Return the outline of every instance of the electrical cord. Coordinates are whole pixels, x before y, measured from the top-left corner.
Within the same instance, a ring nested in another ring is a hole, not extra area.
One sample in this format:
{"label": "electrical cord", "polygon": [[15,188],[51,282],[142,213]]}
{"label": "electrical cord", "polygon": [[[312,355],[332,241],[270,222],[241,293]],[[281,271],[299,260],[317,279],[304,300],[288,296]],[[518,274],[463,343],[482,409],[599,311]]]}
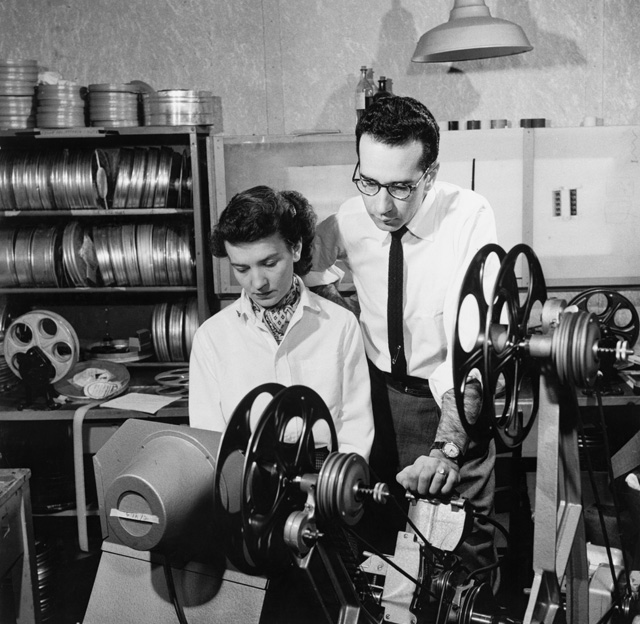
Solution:
{"label": "electrical cord", "polygon": [[171,566],[167,557],[165,557],[163,563],[163,567],[166,581],[170,597],[172,601],[178,620],[180,624],[188,624],[183,608],[179,601],[176,590]]}
{"label": "electrical cord", "polygon": [[[602,508],[602,504],[595,480],[595,473],[586,441],[586,437],[583,422],[577,400],[577,396],[574,390],[571,394],[574,400],[572,405],[575,412],[578,425],[578,432],[582,442],[587,467],[587,471],[592,489],[596,508],[602,532],[604,544],[612,577],[612,579],[616,579],[615,568],[611,552],[611,547]],[[617,583],[614,583],[613,592],[613,602],[620,602],[619,591]]]}
{"label": "electrical cord", "polygon": [[[510,537],[508,532],[502,524],[490,517],[474,510],[472,512],[474,517],[481,523],[485,523],[490,524],[500,531],[504,536],[509,550],[511,546]],[[504,561],[503,556],[495,562],[486,566],[481,567],[471,571],[466,577],[464,582],[467,583],[475,577],[498,568],[503,565]]]}
{"label": "electrical cord", "polygon": [[[395,507],[396,511],[399,512],[416,534],[421,540],[427,550],[441,563],[444,559],[444,555],[441,550],[431,545],[422,533],[404,510],[396,498],[393,494],[389,494],[389,499],[391,499],[392,503]],[[373,477],[374,482],[381,482],[381,479],[377,475],[373,469],[369,466],[370,473]]]}
{"label": "electrical cord", "polygon": [[[419,581],[413,577],[380,551],[365,539],[359,535],[349,527],[345,527],[347,531],[366,546],[366,548],[372,552],[404,576],[417,587],[420,585]],[[426,590],[434,599],[438,599],[437,595],[430,590]]]}
{"label": "electrical cord", "polygon": [[[607,465],[609,481],[609,485],[613,500],[617,525],[621,531],[620,505],[616,490],[614,486],[614,478],[610,448],[608,435],[606,427],[604,412],[599,384],[597,382],[595,387],[598,406],[598,411],[600,419],[600,424],[602,429],[605,448],[605,454],[607,458]],[[627,589],[631,586],[630,578],[627,559],[624,547],[622,548],[623,565]],[[612,567],[612,574],[614,579],[613,569]]]}

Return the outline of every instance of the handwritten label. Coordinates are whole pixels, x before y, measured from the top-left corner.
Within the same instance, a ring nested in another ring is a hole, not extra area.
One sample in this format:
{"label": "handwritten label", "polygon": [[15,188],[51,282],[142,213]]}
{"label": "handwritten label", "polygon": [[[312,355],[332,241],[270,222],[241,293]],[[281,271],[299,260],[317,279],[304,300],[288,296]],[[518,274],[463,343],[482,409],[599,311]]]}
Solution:
{"label": "handwritten label", "polygon": [[112,508],[110,514],[111,517],[118,517],[124,519],[135,521],[148,523],[153,524],[159,524],[159,520],[158,516],[150,514],[142,513],[125,512],[118,509]]}

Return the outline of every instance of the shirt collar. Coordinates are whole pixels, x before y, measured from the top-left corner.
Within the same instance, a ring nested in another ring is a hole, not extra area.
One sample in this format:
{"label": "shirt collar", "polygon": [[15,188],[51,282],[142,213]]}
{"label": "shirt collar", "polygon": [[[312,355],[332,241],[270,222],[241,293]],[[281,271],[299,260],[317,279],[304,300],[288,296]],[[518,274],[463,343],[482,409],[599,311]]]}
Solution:
{"label": "shirt collar", "polygon": [[[436,210],[435,206],[437,193],[433,185],[423,200],[415,215],[407,225],[409,232],[416,237],[427,240],[433,240],[435,235],[436,217]],[[381,242],[390,237],[390,233],[376,227],[372,220],[369,221],[376,233],[375,235]]]}
{"label": "shirt collar", "polygon": [[[300,300],[292,319],[293,320],[300,314],[299,310],[306,308],[318,311],[320,309],[318,303],[312,300],[308,290],[303,281],[298,275],[294,275],[300,289]],[[251,299],[243,288],[238,304],[238,316],[243,316],[246,320],[251,319],[256,319],[256,315],[254,314]]]}

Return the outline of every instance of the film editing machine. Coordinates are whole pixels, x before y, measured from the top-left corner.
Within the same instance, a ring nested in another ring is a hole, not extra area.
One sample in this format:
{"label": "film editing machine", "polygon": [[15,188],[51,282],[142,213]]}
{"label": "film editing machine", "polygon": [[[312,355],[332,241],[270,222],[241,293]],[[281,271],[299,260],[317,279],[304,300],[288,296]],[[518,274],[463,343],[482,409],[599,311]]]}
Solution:
{"label": "film editing machine", "polygon": [[[622,298],[609,299],[614,307],[628,306],[629,322],[619,327],[608,312],[598,315],[587,311],[582,300],[572,304],[548,297],[542,270],[532,249],[521,244],[507,253],[497,245],[487,245],[476,254],[462,283],[453,350],[456,399],[465,428],[473,439],[491,434],[510,450],[521,446],[538,416],[538,433],[532,583],[524,613],[511,613],[497,603],[490,586],[462,566],[456,552],[475,514],[465,499],[411,501],[404,531],[398,533],[393,554],[355,548],[358,524],[366,507],[387,504],[403,509],[385,484],[372,480],[367,464],[359,455],[339,453],[333,421],[322,399],[309,387],[268,384],[252,390],[237,407],[224,434],[133,419],[126,421],[94,457],[104,543],[101,559],[84,624],[119,622],[169,622],[316,623],[465,624],[638,622],[638,573],[611,557],[592,572],[588,564],[578,459],[578,436],[581,426],[575,391],[593,386],[604,363],[625,361],[638,335],[638,313]],[[482,382],[483,400],[479,417],[465,414],[463,397],[466,383],[475,376]],[[331,430],[331,451],[318,469],[315,462],[314,431],[323,426]],[[518,288],[516,266],[528,274],[527,288]],[[462,318],[475,317],[477,328],[472,329]]]}

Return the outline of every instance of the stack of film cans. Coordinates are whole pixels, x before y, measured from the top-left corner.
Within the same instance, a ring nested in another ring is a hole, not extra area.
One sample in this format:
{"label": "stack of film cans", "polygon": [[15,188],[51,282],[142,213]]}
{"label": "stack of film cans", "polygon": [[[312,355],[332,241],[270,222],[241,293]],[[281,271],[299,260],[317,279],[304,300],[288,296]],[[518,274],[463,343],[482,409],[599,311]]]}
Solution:
{"label": "stack of film cans", "polygon": [[86,105],[87,91],[86,87],[75,85],[50,85],[42,84],[37,87],[37,124],[39,128],[67,128],[82,127],[86,125],[85,109]]}
{"label": "stack of film cans", "polygon": [[35,104],[34,98],[38,77],[38,70],[37,61],[33,60],[7,59],[0,59],[0,130],[6,130],[32,128],[36,125]]}
{"label": "stack of film cans", "polygon": [[90,125],[96,127],[112,128],[140,126],[140,89],[134,85],[128,84],[89,84],[89,107]]}
{"label": "stack of film cans", "polygon": [[161,90],[151,93],[142,93],[144,125],[151,126],[211,125],[215,124],[214,113],[214,102],[212,93],[208,91],[179,90]]}

